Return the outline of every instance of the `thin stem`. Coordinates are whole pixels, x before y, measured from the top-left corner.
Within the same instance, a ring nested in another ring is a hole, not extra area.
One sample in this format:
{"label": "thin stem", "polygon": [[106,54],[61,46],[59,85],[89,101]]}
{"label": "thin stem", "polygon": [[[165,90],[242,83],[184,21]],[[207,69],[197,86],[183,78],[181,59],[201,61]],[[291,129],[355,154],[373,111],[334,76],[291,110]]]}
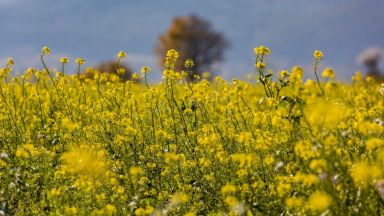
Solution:
{"label": "thin stem", "polygon": [[318,62],[319,61],[315,60],[314,67],[314,72],[316,77],[317,83],[321,91],[323,97],[324,96],[325,96],[324,92],[321,86],[318,75],[317,74],[318,66]]}

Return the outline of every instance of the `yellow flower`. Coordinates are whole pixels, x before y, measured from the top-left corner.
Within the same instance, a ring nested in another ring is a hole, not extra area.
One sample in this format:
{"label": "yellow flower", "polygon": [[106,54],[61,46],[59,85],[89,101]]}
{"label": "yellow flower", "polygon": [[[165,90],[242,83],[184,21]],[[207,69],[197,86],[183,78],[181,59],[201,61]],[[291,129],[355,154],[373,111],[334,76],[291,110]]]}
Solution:
{"label": "yellow flower", "polygon": [[272,165],[275,161],[275,158],[271,155],[269,155],[264,158],[264,163],[268,166]]}
{"label": "yellow flower", "polygon": [[356,164],[355,164],[351,172],[352,179],[353,179],[355,184],[360,187],[364,188],[366,187],[373,182],[381,177],[382,177],[382,172],[380,168],[374,165],[369,165],[368,163],[364,162],[360,162]]}
{"label": "yellow flower", "polygon": [[368,140],[367,140],[365,145],[367,150],[371,151],[377,149],[377,148],[381,148],[384,147],[384,140],[377,138],[372,138]]}
{"label": "yellow flower", "polygon": [[313,147],[311,143],[312,142],[306,141],[300,141],[295,145],[294,150],[298,157],[300,157],[305,160],[312,159],[310,158],[317,157],[319,154],[319,152],[315,149]]}
{"label": "yellow flower", "polygon": [[61,124],[63,128],[67,129],[67,130],[72,132],[72,131],[76,130],[79,126],[75,123],[73,122],[68,118],[63,118]]}
{"label": "yellow flower", "polygon": [[11,69],[9,68],[0,68],[0,76],[1,78],[5,78],[11,71]]}
{"label": "yellow flower", "polygon": [[86,62],[85,61],[83,58],[76,58],[75,61],[77,64],[82,65]]}
{"label": "yellow flower", "polygon": [[140,77],[137,73],[133,73],[132,76],[133,81],[134,80],[138,80]]}
{"label": "yellow flower", "polygon": [[151,68],[148,66],[143,66],[141,69],[141,73],[145,74],[149,72],[150,72]]}
{"label": "yellow flower", "polygon": [[29,154],[27,153],[29,152],[27,152],[23,149],[20,148],[16,150],[16,157],[23,158],[27,158]]}
{"label": "yellow flower", "polygon": [[311,174],[306,174],[308,175],[304,175],[302,179],[303,184],[309,186],[311,186],[318,183],[319,181],[319,180],[318,176]]}
{"label": "yellow flower", "polygon": [[7,61],[7,65],[8,67],[12,67],[14,64],[14,62],[13,58],[8,58]]}
{"label": "yellow flower", "polygon": [[117,211],[115,206],[110,204],[107,204],[105,207],[105,211],[107,215],[112,215],[116,214]]}
{"label": "yellow flower", "polygon": [[304,87],[307,89],[310,89],[314,87],[316,84],[313,80],[309,79],[307,79],[308,80],[304,83]]}
{"label": "yellow flower", "polygon": [[335,76],[335,75],[334,71],[330,68],[326,67],[328,68],[325,68],[322,74],[323,77],[326,78],[334,78]]}
{"label": "yellow flower", "polygon": [[33,76],[33,75],[35,72],[36,71],[32,68],[28,68],[25,72],[28,77]]}
{"label": "yellow flower", "polygon": [[304,199],[301,197],[291,197],[286,199],[285,203],[288,208],[298,208],[302,207],[303,203],[304,203]]}
{"label": "yellow flower", "polygon": [[277,186],[276,191],[279,196],[279,197],[283,197],[286,194],[291,191],[292,186],[290,184],[286,183],[284,183],[280,182]]}
{"label": "yellow flower", "polygon": [[263,62],[259,61],[256,63],[256,68],[260,69],[264,69],[266,66]]}
{"label": "yellow flower", "polygon": [[237,198],[233,196],[229,196],[227,197],[226,197],[224,201],[227,205],[231,207],[235,206],[238,202]]}
{"label": "yellow flower", "polygon": [[261,45],[263,46],[261,46],[254,48],[254,53],[257,55],[269,55],[270,53],[270,49],[268,47]]}
{"label": "yellow flower", "polygon": [[125,58],[126,57],[126,53],[124,51],[120,51],[119,53],[118,51],[117,57],[120,58]]}
{"label": "yellow flower", "polygon": [[137,208],[135,211],[135,215],[139,216],[146,215],[151,215],[154,211],[155,210],[154,207],[153,207],[149,205],[144,208]]}
{"label": "yellow flower", "polygon": [[61,193],[60,189],[56,188],[52,188],[49,194],[50,196],[54,197],[55,196],[59,196]]}
{"label": "yellow flower", "polygon": [[165,62],[165,66],[168,68],[173,69],[175,66],[175,64],[179,56],[178,52],[176,50],[172,49],[170,50],[168,50],[166,54]]}
{"label": "yellow flower", "polygon": [[165,163],[172,163],[170,162],[174,161],[178,160],[178,155],[174,153],[170,152],[169,153],[165,153],[164,158]]}
{"label": "yellow flower", "polygon": [[66,64],[70,61],[69,60],[67,57],[61,57],[60,60],[61,63]]}
{"label": "yellow flower", "polygon": [[126,71],[125,68],[118,68],[117,70],[117,74],[121,76],[125,74]]}
{"label": "yellow flower", "polygon": [[185,62],[185,68],[192,68],[194,65],[194,63],[192,59],[187,59]]}
{"label": "yellow flower", "polygon": [[100,150],[100,151],[95,150],[85,145],[81,146],[73,149],[63,154],[61,158],[63,162],[62,170],[69,173],[79,174],[90,177],[95,178],[99,178],[101,181],[105,177],[107,169],[107,165],[104,157],[103,156],[104,152]]}
{"label": "yellow flower", "polygon": [[326,169],[327,165],[327,164],[326,160],[322,159],[315,159],[311,161],[310,166],[311,169],[318,172],[318,173],[322,172]]}
{"label": "yellow flower", "polygon": [[295,65],[297,66],[293,66],[291,69],[292,76],[294,74],[296,75],[294,76],[299,76],[297,77],[302,78],[303,74],[303,69],[299,66]]}
{"label": "yellow flower", "polygon": [[182,192],[178,193],[177,193],[173,195],[172,194],[171,200],[170,206],[171,204],[171,206],[175,206],[187,203],[189,199],[188,195],[186,193]]}
{"label": "yellow flower", "polygon": [[76,207],[72,207],[66,206],[64,209],[65,214],[68,215],[77,215],[78,213],[78,211]]}
{"label": "yellow flower", "polygon": [[42,54],[45,55],[49,55],[51,51],[47,46],[44,46],[42,49]]}
{"label": "yellow flower", "polygon": [[309,197],[308,204],[309,209],[313,212],[322,212],[329,208],[332,202],[332,200],[331,196],[324,192],[320,191],[316,191]]}
{"label": "yellow flower", "polygon": [[323,57],[324,56],[322,51],[318,50],[315,50],[313,54],[313,55],[316,61],[317,60],[321,60]]}
{"label": "yellow flower", "polygon": [[33,145],[34,144],[26,144],[24,145],[23,146],[23,147],[17,149],[16,152],[16,157],[22,158],[26,158],[30,156],[30,155],[34,155],[38,153],[38,152]]}
{"label": "yellow flower", "polygon": [[283,78],[289,76],[289,72],[287,70],[283,70],[280,72],[280,76]]}
{"label": "yellow flower", "polygon": [[227,184],[221,188],[221,193],[225,194],[232,193],[236,192],[237,190],[236,186],[235,185]]}
{"label": "yellow flower", "polygon": [[138,175],[143,175],[144,173],[143,169],[139,167],[131,167],[129,170],[129,172],[130,174],[135,176]]}
{"label": "yellow flower", "polygon": [[33,144],[25,144],[23,147],[25,150],[32,154],[36,153],[36,150]]}

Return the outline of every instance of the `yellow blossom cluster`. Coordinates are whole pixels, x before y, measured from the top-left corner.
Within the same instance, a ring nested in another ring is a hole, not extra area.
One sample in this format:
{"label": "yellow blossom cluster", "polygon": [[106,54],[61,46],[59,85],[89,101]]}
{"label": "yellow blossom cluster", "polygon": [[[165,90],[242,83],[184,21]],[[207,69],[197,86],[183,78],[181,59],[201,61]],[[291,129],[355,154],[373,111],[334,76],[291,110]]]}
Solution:
{"label": "yellow blossom cluster", "polygon": [[[175,49],[166,53],[162,83],[147,83],[147,76],[151,76],[151,67],[145,66],[133,78],[144,77],[144,82],[122,81],[118,74],[100,74],[89,68],[94,74],[93,79],[80,74],[80,66],[86,62],[82,57],[70,62],[68,57],[62,57],[58,63],[62,66],[61,70],[47,68],[44,58],[52,52],[48,47],[43,47],[41,55],[43,69],[28,68],[21,76],[11,76],[15,62],[10,57],[0,72],[0,214],[11,215],[301,215],[383,215],[384,192],[384,86],[371,78],[366,78],[358,71],[349,84],[337,82],[334,69],[322,67],[324,54],[317,49],[313,54],[315,74],[298,66],[273,72],[268,66],[269,48],[261,46],[254,49],[254,74],[248,82],[237,79],[227,81],[220,77],[211,79],[205,74],[197,82],[190,82],[196,63],[189,59],[185,63],[186,71],[174,71],[179,55]],[[76,64],[78,71],[64,73],[64,65]],[[127,55],[122,51],[116,54],[118,62]],[[311,76],[317,79],[302,80]],[[317,76],[318,71],[323,71],[322,76]],[[120,76],[126,72],[120,69]]]}

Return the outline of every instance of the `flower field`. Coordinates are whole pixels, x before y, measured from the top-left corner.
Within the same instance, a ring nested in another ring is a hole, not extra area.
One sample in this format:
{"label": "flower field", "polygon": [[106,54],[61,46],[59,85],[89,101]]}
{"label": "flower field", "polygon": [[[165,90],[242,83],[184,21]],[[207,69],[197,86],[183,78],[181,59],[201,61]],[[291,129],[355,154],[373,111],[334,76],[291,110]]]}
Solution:
{"label": "flower field", "polygon": [[[304,71],[299,66],[273,74],[268,69],[267,61],[270,50],[262,45],[254,49],[255,71],[252,81],[228,80],[217,77],[210,81],[196,76],[197,81],[187,79],[194,62],[189,59],[185,64],[185,71],[173,71],[179,54],[173,50],[168,51],[161,84],[147,83],[147,73],[155,73],[146,65],[139,73],[132,76],[132,81],[122,82],[119,76],[125,72],[117,68],[117,74],[101,74],[89,67],[87,71],[94,74],[93,79],[87,79],[80,73],[85,60],[79,58],[75,60],[78,68],[74,75],[67,75],[65,69],[70,60],[62,57],[60,69],[49,69],[45,63],[45,57],[51,53],[48,47],[43,48],[41,58],[44,69],[29,69],[20,77],[11,77],[13,60],[9,59],[6,66],[0,69],[0,215],[374,215],[384,215],[384,86],[356,72],[349,84],[335,81],[335,72],[330,68],[323,67],[323,54],[320,50],[313,53],[313,71]],[[303,80],[304,73],[314,74],[315,80]],[[117,56],[119,63],[126,55],[120,51]]]}

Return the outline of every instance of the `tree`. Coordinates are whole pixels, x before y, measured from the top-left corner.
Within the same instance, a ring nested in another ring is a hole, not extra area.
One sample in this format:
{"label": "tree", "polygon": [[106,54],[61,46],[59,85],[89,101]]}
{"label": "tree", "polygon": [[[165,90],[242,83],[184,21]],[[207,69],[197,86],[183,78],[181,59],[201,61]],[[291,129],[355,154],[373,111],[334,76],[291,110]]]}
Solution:
{"label": "tree", "polygon": [[367,76],[369,76],[375,79],[380,80],[384,79],[384,75],[383,75],[378,67],[383,54],[383,50],[377,47],[370,47],[361,52],[357,58],[357,62],[363,65],[367,68]]}
{"label": "tree", "polygon": [[[116,74],[118,70],[118,68],[122,69],[126,72],[122,75],[119,75],[123,81],[130,80],[132,76],[133,72],[133,71],[129,66],[125,64],[120,62],[120,63],[118,66],[116,61],[104,61],[106,62],[102,62],[96,66],[95,70],[99,72],[100,73],[105,73]],[[94,74],[86,71],[84,75],[88,78],[93,78]]]}
{"label": "tree", "polygon": [[187,77],[191,80],[194,80],[194,74],[200,75],[203,71],[211,69],[212,64],[223,60],[223,56],[224,50],[230,45],[221,33],[215,31],[209,22],[195,15],[191,15],[189,16],[182,16],[174,18],[170,26],[165,33],[159,36],[158,42],[155,48],[155,51],[159,59],[159,66],[164,67],[164,57],[167,51],[167,50],[174,49],[179,52],[179,59],[175,66],[175,69],[180,71],[184,69],[184,62],[188,59],[193,59],[194,65],[190,70],[194,72]]}

